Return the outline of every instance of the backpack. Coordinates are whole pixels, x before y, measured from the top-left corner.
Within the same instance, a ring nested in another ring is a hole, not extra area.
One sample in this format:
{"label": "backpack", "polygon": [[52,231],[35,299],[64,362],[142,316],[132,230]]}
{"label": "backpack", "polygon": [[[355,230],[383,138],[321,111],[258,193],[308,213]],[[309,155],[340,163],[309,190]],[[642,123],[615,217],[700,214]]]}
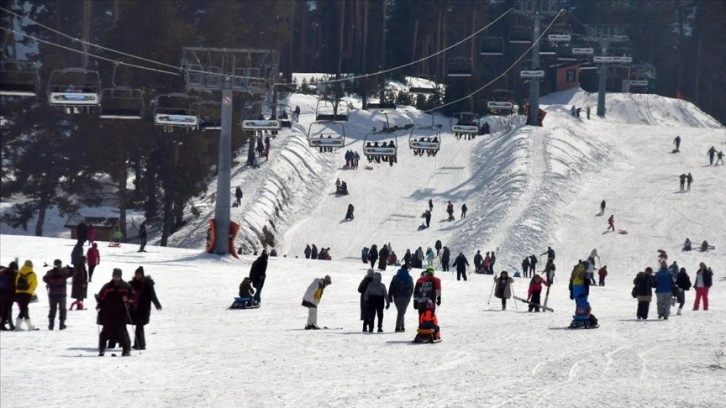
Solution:
{"label": "backpack", "polygon": [[16,290],[20,291],[24,291],[28,290],[30,286],[29,281],[27,275],[21,274],[19,274],[16,285]]}

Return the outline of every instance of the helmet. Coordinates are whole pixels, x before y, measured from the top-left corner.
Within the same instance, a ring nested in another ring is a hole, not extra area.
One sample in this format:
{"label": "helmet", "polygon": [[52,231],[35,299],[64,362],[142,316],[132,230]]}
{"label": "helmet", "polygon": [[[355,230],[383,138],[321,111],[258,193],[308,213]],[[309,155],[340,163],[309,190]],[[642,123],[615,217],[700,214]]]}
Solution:
{"label": "helmet", "polygon": [[426,270],[426,272],[427,272],[433,275],[435,272],[434,267],[432,266],[428,266]]}

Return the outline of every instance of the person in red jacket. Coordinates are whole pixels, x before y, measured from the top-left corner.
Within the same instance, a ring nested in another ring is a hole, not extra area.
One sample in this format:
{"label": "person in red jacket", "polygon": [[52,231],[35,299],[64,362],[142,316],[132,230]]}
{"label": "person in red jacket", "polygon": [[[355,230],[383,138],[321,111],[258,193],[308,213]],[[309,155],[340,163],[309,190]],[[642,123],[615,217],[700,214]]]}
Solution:
{"label": "person in red jacket", "polygon": [[97,265],[100,264],[100,254],[96,243],[94,242],[91,248],[89,248],[86,255],[88,266],[88,282],[92,282],[92,276]]}
{"label": "person in red jacket", "polygon": [[414,288],[414,298],[413,307],[418,310],[419,315],[423,314],[426,310],[428,300],[429,300],[439,306],[441,302],[441,283],[440,279],[434,276],[434,267],[430,265],[417,281]]}
{"label": "person in red jacket", "polygon": [[535,274],[531,279],[528,292],[528,296],[527,300],[531,302],[529,306],[529,312],[533,311],[538,312],[540,311],[541,298],[542,286],[548,286],[548,282],[539,275]]}
{"label": "person in red jacket", "polygon": [[603,267],[599,269],[598,273],[599,279],[599,286],[605,286],[605,279],[608,273],[607,269],[607,265],[604,265]]}

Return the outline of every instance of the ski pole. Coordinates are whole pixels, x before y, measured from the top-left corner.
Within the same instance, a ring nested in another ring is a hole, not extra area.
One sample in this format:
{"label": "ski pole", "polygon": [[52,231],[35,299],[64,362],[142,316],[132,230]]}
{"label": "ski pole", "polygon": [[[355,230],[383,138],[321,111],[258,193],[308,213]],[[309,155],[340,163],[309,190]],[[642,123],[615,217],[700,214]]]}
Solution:
{"label": "ski pole", "polygon": [[495,288],[496,283],[493,283],[489,298],[487,304],[488,306],[490,303],[490,301],[494,291],[494,286]]}
{"label": "ski pole", "polygon": [[[138,352],[141,354],[140,345],[138,339],[136,335],[135,325],[134,325],[129,312],[128,305],[125,301],[124,304],[128,321],[131,322],[132,327],[134,335],[134,341],[137,346],[139,346]],[[128,330],[125,328],[125,324],[124,326],[124,330]],[[129,350],[131,348],[130,344],[129,346]]]}
{"label": "ski pole", "polygon": [[[516,310],[518,311],[518,308],[516,299],[514,299],[515,309]],[[515,296],[513,287],[511,287],[512,296],[514,298]],[[511,284],[509,285],[511,286]]]}

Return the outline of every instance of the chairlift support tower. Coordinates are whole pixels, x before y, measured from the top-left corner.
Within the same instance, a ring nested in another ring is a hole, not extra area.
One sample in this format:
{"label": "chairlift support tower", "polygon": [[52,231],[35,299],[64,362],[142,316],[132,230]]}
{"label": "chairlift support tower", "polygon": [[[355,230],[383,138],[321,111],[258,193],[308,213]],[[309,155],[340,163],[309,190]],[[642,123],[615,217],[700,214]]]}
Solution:
{"label": "chairlift support tower", "polygon": [[186,91],[221,91],[221,123],[218,168],[217,199],[215,209],[216,234],[214,252],[221,255],[229,254],[229,232],[231,205],[231,141],[234,93],[246,93],[251,96],[267,94],[273,87],[279,64],[278,52],[274,50],[258,49],[241,49],[198,47],[184,47],[182,61]]}
{"label": "chairlift support tower", "polygon": [[598,102],[596,114],[601,117],[605,117],[606,109],[605,103],[606,99],[606,91],[607,69],[608,65],[613,63],[628,64],[632,63],[632,58],[628,57],[619,57],[607,55],[610,44],[622,42],[628,42],[629,38],[623,34],[623,30],[619,27],[615,26],[596,26],[592,27],[587,27],[588,34],[583,39],[588,42],[599,43],[601,48],[601,55],[593,57],[593,62],[600,65],[598,69],[599,80],[598,95]]}

